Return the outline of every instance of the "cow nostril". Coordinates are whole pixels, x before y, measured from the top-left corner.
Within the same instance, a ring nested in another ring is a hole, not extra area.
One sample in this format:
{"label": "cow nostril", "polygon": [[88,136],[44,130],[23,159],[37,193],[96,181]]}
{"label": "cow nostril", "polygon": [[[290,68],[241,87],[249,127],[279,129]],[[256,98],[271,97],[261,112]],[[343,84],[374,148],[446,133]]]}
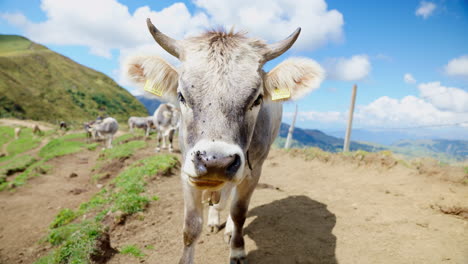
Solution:
{"label": "cow nostril", "polygon": [[234,157],[233,161],[230,163],[226,169],[227,174],[229,175],[233,175],[237,172],[240,167],[241,163],[241,160],[239,155],[235,154]]}

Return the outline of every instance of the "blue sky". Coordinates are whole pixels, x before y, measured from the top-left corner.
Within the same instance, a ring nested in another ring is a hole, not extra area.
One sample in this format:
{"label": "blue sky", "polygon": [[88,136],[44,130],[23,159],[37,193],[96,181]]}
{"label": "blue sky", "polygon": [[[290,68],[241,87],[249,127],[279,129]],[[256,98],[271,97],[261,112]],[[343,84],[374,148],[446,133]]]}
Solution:
{"label": "blue sky", "polygon": [[[295,48],[265,66],[267,71],[289,56],[304,56],[317,60],[327,71],[328,77],[317,90],[298,102],[300,111],[298,125],[302,127],[335,130],[344,130],[352,85],[356,83],[358,87],[355,127],[370,129],[375,128],[400,128],[415,127],[412,132],[422,132],[427,127],[433,136],[468,138],[468,99],[468,2],[459,0],[433,1],[338,1],[308,0],[288,1],[284,0],[258,1],[196,0],[192,1],[119,1],[115,0],[95,1],[75,1],[45,0],[41,1],[1,0],[0,5],[0,33],[24,35],[82,64],[105,73],[129,90],[134,91],[134,87],[122,77],[122,63],[125,56],[147,51],[171,59],[152,43],[143,20],[144,16],[150,16],[164,32],[178,38],[183,37],[217,25],[234,25],[239,29],[247,29],[252,36],[261,37],[270,42],[284,38],[298,26],[304,28]],[[285,121],[289,121],[295,104],[288,102],[285,106]],[[454,126],[436,127],[442,124],[459,124]],[[404,74],[411,74],[405,83]]]}

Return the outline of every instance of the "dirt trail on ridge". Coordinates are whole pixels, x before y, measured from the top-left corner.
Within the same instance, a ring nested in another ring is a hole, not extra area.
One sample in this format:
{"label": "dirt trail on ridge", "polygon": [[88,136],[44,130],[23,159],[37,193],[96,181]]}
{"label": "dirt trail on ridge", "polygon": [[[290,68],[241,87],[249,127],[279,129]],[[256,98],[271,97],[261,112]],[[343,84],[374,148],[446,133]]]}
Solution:
{"label": "dirt trail on ridge", "polygon": [[[399,165],[389,169],[378,165],[359,166],[355,163],[335,161],[325,162],[314,160],[306,161],[302,156],[295,157],[280,150],[272,150],[265,164],[260,185],[254,193],[245,225],[245,240],[249,263],[277,263],[281,264],[306,263],[455,263],[463,264],[468,263],[468,221],[460,217],[443,214],[438,210],[437,205],[458,206],[468,206],[468,186],[426,175],[419,175],[415,170]],[[160,196],[160,200],[151,204],[147,211],[130,219],[111,233],[111,242],[114,247],[121,248],[126,245],[138,245],[146,256],[141,259],[126,255],[116,255],[109,263],[115,264],[140,263],[164,264],[177,262],[181,252],[182,239],[183,207],[182,192],[178,175],[171,177],[163,177],[150,185],[149,193]],[[223,240],[223,230],[216,234],[210,234],[205,226],[196,248],[196,264],[227,263],[229,251]]]}
{"label": "dirt trail on ridge", "polygon": [[[295,156],[282,150],[273,149],[265,163],[259,186],[253,196],[245,227],[245,240],[249,263],[253,264],[264,263],[295,264],[318,263],[344,264],[353,263],[451,263],[468,264],[468,222],[465,218],[441,213],[437,206],[455,206],[468,207],[468,186],[430,173],[419,174],[417,170],[398,165],[391,168],[382,166],[379,162],[364,164],[347,160],[333,159],[327,162],[316,159],[306,161],[302,155]],[[100,152],[99,146],[95,151],[84,151],[50,160],[54,168],[49,174],[30,179],[26,184],[12,192],[8,191],[0,192],[0,260],[0,264],[32,263],[51,246],[37,242],[47,234],[48,226],[61,208],[75,209],[99,190],[91,178],[95,173],[91,171],[95,165]],[[157,195],[160,200],[151,202],[146,211],[129,217],[125,223],[116,227],[110,234],[112,247],[119,249],[127,245],[137,245],[145,255],[141,258],[120,254],[115,255],[108,263],[115,264],[150,263],[155,264],[177,263],[181,251],[182,241],[183,201],[179,175],[157,177],[148,184],[147,196]],[[196,264],[227,263],[229,250],[223,239],[223,230],[216,234],[209,233],[206,224],[197,245]],[[150,140],[146,148],[139,150],[134,156],[120,164],[115,164],[110,172],[112,178],[135,160],[154,155],[154,140]],[[79,177],[69,178],[74,171]]]}

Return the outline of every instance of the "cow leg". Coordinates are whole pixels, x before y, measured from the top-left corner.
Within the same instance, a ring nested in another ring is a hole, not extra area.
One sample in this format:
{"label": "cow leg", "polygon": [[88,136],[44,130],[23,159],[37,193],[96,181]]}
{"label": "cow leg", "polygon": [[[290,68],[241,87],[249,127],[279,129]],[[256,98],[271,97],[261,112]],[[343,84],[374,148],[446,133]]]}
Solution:
{"label": "cow leg", "polygon": [[173,137],[175,133],[175,130],[171,129],[169,132],[169,137],[168,135],[169,141],[169,151],[172,152],[173,152]]}
{"label": "cow leg", "polygon": [[196,241],[199,237],[201,233],[203,225],[203,207],[201,201],[201,191],[196,190],[184,183],[184,207],[185,216],[183,232],[183,240],[184,244],[183,253],[181,258],[178,264],[193,264],[194,253]]}
{"label": "cow leg", "polygon": [[110,150],[113,146],[112,145],[113,135],[109,135],[108,140],[108,147]]}
{"label": "cow leg", "polygon": [[259,177],[261,172],[261,167],[259,166],[252,171],[252,176],[247,175],[241,183],[236,187],[233,198],[230,215],[233,224],[232,235],[230,242],[230,264],[247,264],[246,253],[245,253],[243,233],[243,226],[245,222],[248,208],[250,201],[251,196],[258,182]]}
{"label": "cow leg", "polygon": [[165,131],[163,135],[162,134],[163,142],[162,149],[166,149],[167,148],[166,143],[167,136],[167,132]]}
{"label": "cow leg", "polygon": [[220,219],[220,212],[225,208],[231,193],[232,187],[233,186],[225,186],[221,191],[221,195],[219,203],[211,206],[209,206],[208,218],[208,222],[207,224],[210,231],[211,232],[217,233],[221,228]]}
{"label": "cow leg", "polygon": [[149,136],[150,128],[149,126],[146,126],[146,130],[145,137],[148,137]]}
{"label": "cow leg", "polygon": [[159,129],[157,132],[157,143],[156,152],[159,152],[160,150],[161,136],[162,138],[161,132]]}

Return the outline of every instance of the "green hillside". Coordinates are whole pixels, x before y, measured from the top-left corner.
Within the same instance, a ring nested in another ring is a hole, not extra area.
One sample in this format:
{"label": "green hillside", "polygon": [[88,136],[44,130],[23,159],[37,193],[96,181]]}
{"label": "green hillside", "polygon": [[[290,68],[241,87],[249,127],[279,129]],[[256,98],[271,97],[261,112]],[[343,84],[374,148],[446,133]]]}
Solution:
{"label": "green hillside", "polygon": [[25,119],[41,120],[55,122],[59,120],[72,121],[82,121],[96,118],[98,115],[115,117],[120,120],[125,120],[131,115],[142,116],[147,115],[147,111],[143,105],[127,91],[121,87],[108,76],[79,64],[66,57],[52,51],[21,36],[7,35],[0,35],[0,117],[11,117]]}

